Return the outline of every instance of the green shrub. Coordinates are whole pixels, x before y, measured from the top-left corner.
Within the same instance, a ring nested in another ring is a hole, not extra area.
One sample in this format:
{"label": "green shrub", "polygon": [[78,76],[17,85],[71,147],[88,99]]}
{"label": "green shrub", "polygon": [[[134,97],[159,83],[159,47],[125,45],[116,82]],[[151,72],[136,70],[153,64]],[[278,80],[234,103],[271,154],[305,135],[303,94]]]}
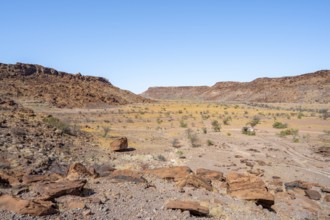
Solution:
{"label": "green shrub", "polygon": [[72,129],[68,123],[66,123],[51,115],[49,115],[49,116],[43,119],[43,122],[62,131],[63,133],[71,135],[75,135],[75,133],[73,129]]}
{"label": "green shrub", "polygon": [[187,124],[184,120],[181,120],[180,123],[180,127],[185,128],[187,128],[188,125]]}
{"label": "green shrub", "polygon": [[286,123],[278,122],[274,122],[273,124],[273,128],[282,129],[287,128],[287,124]]}
{"label": "green shrub", "polygon": [[287,130],[282,130],[279,135],[282,137],[291,135],[295,137],[296,136],[298,135],[299,130],[297,129],[285,129]]}
{"label": "green shrub", "polygon": [[211,140],[207,140],[207,145],[209,146],[213,146],[214,144],[215,143]]}
{"label": "green shrub", "polygon": [[216,132],[220,132],[221,128],[221,126],[217,120],[213,120],[215,121],[212,121],[212,126],[214,131]]}
{"label": "green shrub", "polygon": [[260,123],[260,117],[257,115],[255,115],[252,119],[248,124],[249,124],[253,127],[254,127],[258,124]]}

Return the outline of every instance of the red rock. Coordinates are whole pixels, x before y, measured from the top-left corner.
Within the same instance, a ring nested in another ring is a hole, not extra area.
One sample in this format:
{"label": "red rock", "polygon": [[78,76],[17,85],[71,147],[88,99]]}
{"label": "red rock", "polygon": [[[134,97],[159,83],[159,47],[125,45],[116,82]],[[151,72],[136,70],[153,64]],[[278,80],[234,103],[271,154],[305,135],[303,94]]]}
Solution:
{"label": "red rock", "polygon": [[166,204],[166,208],[169,209],[179,209],[182,211],[189,211],[192,215],[201,216],[207,216],[209,213],[209,209],[206,207],[202,206],[197,202],[189,201],[171,200]]}
{"label": "red rock", "polygon": [[126,150],[128,147],[128,141],[126,137],[122,137],[117,139],[112,142],[111,141],[110,147],[112,151],[119,151]]}
{"label": "red rock", "polygon": [[274,196],[270,193],[268,191],[266,187],[264,182],[258,177],[253,175],[247,174],[243,174],[232,172],[227,175],[226,181],[227,179],[227,193],[232,196],[239,198],[240,199],[257,201],[256,202],[266,208],[270,208],[274,203]]}
{"label": "red rock", "polygon": [[324,198],[325,203],[326,202],[330,202],[330,195],[326,195]]}
{"label": "red rock", "polygon": [[18,179],[12,175],[10,175],[2,171],[0,171],[0,185],[2,185],[6,187],[11,187],[19,185],[20,183]]}
{"label": "red rock", "polygon": [[210,182],[203,178],[197,175],[192,173],[183,178],[177,182],[177,185],[182,188],[186,186],[191,186],[197,188],[204,188],[209,191],[212,191],[213,189],[212,184],[211,186]]}
{"label": "red rock", "polygon": [[109,177],[112,179],[116,179],[115,180],[120,182],[121,181],[125,181],[137,183],[145,183],[147,182],[146,179],[144,179],[141,172],[134,171],[130,170],[114,170]]}
{"label": "red rock", "polygon": [[49,201],[35,200],[26,200],[15,198],[9,195],[2,195],[4,196],[0,196],[0,209],[3,210],[11,211],[22,215],[27,215],[40,216],[53,214],[57,212],[54,208],[54,204],[53,203]]}
{"label": "red rock", "polygon": [[42,196],[41,198],[45,200],[48,200],[56,198],[65,195],[77,195],[81,194],[83,188],[86,183],[86,181],[78,180],[73,181],[65,180],[60,180],[62,181],[54,182],[39,182],[34,185],[33,186],[33,191],[37,192],[38,194]]}
{"label": "red rock", "polygon": [[57,181],[64,178],[60,174],[54,173],[50,173],[52,174],[40,175],[27,175],[23,176],[22,181],[25,184],[29,184],[41,181],[48,181],[53,182]]}
{"label": "red rock", "polygon": [[147,174],[151,174],[159,177],[159,178],[171,180],[178,181],[184,178],[191,173],[192,173],[192,171],[189,167],[185,166],[176,166],[172,167],[166,168],[161,168],[149,170],[147,170],[143,171]]}
{"label": "red rock", "polygon": [[95,177],[99,176],[94,171],[93,173],[88,170],[83,164],[79,163],[75,163],[71,165],[70,164],[69,170],[68,170],[66,178],[70,180],[77,180],[86,178],[91,177]]}
{"label": "red rock", "polygon": [[321,195],[318,191],[314,190],[305,190],[306,196],[308,196],[310,199],[315,200],[319,200],[321,199]]}
{"label": "red rock", "polygon": [[201,177],[204,178],[212,180],[220,180],[220,181],[224,180],[223,174],[222,172],[206,169],[200,168],[196,170],[196,174]]}

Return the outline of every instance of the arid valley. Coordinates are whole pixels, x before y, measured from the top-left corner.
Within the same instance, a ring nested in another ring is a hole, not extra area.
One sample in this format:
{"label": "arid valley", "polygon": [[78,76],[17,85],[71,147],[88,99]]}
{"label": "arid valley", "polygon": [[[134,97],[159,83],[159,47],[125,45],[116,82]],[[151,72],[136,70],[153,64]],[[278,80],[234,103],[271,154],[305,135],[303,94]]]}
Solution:
{"label": "arid valley", "polygon": [[[325,71],[290,79],[290,93],[295,93],[295,99],[290,102],[257,101],[209,100],[169,97],[173,89],[166,95],[166,99],[150,97],[152,93],[144,97],[119,89],[102,78],[70,74],[41,66],[18,63],[14,65],[0,64],[0,130],[1,164],[0,181],[1,190],[0,201],[0,219],[330,219],[330,105],[328,101],[330,71]],[[307,79],[314,92],[309,96],[299,95],[301,81]],[[299,97],[307,100],[299,101]]]}

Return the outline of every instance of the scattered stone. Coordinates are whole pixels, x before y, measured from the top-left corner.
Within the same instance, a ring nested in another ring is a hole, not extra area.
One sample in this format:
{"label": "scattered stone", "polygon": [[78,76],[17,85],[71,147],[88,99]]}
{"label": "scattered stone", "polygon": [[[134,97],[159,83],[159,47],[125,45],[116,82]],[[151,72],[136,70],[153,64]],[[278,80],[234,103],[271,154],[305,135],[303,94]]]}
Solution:
{"label": "scattered stone", "polygon": [[112,151],[120,151],[127,150],[128,146],[128,141],[126,137],[122,137],[117,139],[112,142],[111,141],[110,147]]}
{"label": "scattered stone", "polygon": [[320,200],[321,196],[321,195],[318,191],[314,190],[305,190],[306,196],[308,196],[310,199],[315,200]]}
{"label": "scattered stone", "polygon": [[227,179],[227,193],[232,196],[242,199],[247,200],[252,200],[256,201],[257,204],[261,204],[264,208],[270,208],[274,203],[274,196],[270,193],[268,191],[266,187],[264,182],[258,177],[253,175],[247,174],[243,174],[232,172],[227,175],[226,181]]}
{"label": "scattered stone", "polygon": [[197,216],[206,216],[209,214],[209,210],[207,207],[201,206],[198,202],[190,201],[171,200],[166,204],[166,208],[169,209],[178,209],[182,211],[189,211],[190,213],[191,214]]}
{"label": "scattered stone", "polygon": [[54,207],[53,203],[49,201],[35,200],[26,200],[15,198],[9,195],[3,195],[1,196],[0,197],[0,209],[14,212],[18,214],[25,215],[40,216],[53,214],[57,212],[57,211]]}

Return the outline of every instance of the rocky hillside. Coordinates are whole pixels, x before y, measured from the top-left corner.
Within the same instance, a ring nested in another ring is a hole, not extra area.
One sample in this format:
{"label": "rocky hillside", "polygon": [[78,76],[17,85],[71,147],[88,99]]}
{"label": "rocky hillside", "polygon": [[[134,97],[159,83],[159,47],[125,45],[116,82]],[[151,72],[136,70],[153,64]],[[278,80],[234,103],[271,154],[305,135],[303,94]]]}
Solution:
{"label": "rocky hillside", "polygon": [[86,107],[104,105],[117,105],[138,102],[148,102],[148,100],[132,93],[128,91],[122,90],[114,86],[104,78],[88,76],[82,76],[80,73],[76,74],[71,74],[38,65],[18,63],[12,65],[10,64],[0,64],[0,96],[4,96],[12,98],[21,98],[27,100],[33,100],[47,103],[59,107]]}
{"label": "rocky hillside", "polygon": [[294,103],[298,102],[315,103],[313,102],[326,103],[330,102],[330,71],[328,70],[317,71],[317,72],[300,75],[299,76],[275,78],[259,78],[251,82],[219,82],[210,87],[202,86],[204,87],[154,87],[150,88],[141,95],[145,97],[157,99],[174,99],[194,100],[217,101],[264,102],[290,102]]}

